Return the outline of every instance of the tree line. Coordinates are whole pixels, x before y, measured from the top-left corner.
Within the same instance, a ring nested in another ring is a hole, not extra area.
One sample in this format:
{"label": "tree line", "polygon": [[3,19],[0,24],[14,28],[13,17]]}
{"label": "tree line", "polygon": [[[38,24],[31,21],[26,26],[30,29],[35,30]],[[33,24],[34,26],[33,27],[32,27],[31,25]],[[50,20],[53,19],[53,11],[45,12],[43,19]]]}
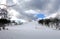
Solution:
{"label": "tree line", "polygon": [[[39,24],[45,25],[49,27],[53,27],[52,25],[56,25],[54,26],[56,29],[60,29],[60,26],[59,23],[60,23],[60,19],[54,18],[54,19],[43,19],[38,21]],[[51,26],[50,26],[51,25]]]}

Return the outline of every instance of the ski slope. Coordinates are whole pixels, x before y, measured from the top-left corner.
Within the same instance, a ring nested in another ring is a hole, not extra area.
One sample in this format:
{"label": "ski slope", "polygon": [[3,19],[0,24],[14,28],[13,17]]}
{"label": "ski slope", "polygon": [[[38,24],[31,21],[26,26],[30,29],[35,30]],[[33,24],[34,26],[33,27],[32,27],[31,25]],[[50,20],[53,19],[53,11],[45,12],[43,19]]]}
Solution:
{"label": "ski slope", "polygon": [[1,30],[0,33],[0,39],[60,39],[60,30],[54,30],[51,28],[46,27],[41,25],[36,22],[29,22],[31,23],[22,24],[24,25],[11,26],[5,27],[9,29],[10,30]]}

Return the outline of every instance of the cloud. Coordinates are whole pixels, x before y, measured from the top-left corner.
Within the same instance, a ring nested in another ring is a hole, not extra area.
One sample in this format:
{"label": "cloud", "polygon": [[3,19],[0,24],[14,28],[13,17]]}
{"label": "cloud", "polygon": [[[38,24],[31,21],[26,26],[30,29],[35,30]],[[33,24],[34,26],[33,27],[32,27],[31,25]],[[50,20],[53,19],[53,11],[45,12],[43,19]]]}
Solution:
{"label": "cloud", "polygon": [[24,2],[23,7],[23,8],[28,10],[30,9],[37,10],[35,9],[42,11],[40,12],[44,12],[48,14],[57,12],[60,6],[60,0],[32,0],[29,2]]}
{"label": "cloud", "polygon": [[9,0],[8,4],[10,1],[11,1],[13,1],[9,4],[13,3],[11,4],[16,4],[16,6],[12,7],[14,9],[21,14],[24,19],[25,17],[29,19],[30,18],[34,18],[30,16],[34,16],[31,14],[35,13],[34,14],[38,13],[42,13],[46,15],[49,15],[53,13],[57,13],[60,12],[60,0],[12,0],[14,1],[11,0]]}
{"label": "cloud", "polygon": [[39,12],[32,10],[26,10],[25,13],[30,14],[35,14],[39,13]]}

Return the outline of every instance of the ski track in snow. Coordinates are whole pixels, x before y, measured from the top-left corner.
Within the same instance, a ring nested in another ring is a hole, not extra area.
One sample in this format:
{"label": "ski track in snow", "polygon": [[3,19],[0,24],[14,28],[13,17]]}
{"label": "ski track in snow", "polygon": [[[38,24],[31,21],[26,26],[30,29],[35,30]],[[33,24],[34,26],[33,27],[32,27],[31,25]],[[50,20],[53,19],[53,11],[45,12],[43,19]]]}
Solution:
{"label": "ski track in snow", "polygon": [[54,30],[50,28],[40,25],[36,22],[29,22],[31,23],[23,24],[24,25],[11,26],[5,27],[9,29],[7,30],[1,30],[0,33],[0,39],[60,39],[60,30]]}

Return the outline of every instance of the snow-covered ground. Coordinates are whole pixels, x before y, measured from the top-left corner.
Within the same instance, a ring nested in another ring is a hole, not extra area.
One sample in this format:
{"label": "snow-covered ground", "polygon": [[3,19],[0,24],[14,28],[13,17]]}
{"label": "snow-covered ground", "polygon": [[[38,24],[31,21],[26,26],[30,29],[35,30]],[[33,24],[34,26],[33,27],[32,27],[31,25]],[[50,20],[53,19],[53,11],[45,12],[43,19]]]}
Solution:
{"label": "snow-covered ground", "polygon": [[23,24],[24,25],[11,26],[5,27],[9,29],[7,30],[1,30],[0,33],[0,39],[60,39],[60,30],[54,30],[51,28],[47,28],[49,27],[43,26],[41,25],[36,22],[29,22],[31,23]]}

